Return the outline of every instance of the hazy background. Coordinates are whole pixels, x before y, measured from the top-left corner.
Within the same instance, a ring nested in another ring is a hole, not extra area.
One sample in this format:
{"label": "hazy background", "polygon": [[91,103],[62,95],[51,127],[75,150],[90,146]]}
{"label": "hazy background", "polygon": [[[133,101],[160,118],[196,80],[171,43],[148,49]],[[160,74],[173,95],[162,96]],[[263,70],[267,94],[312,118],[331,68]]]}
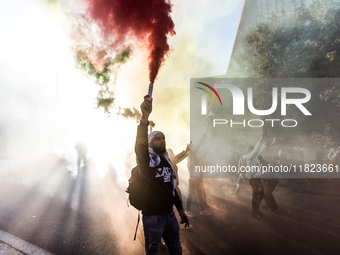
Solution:
{"label": "hazy background", "polygon": [[[71,50],[72,44],[70,37],[70,22],[61,7],[67,3],[76,4],[80,1],[60,1],[6,0],[1,2],[0,15],[0,32],[2,40],[0,42],[0,106],[0,159],[9,159],[13,161],[16,169],[24,167],[35,167],[52,155],[65,161],[69,170],[76,173],[76,153],[73,146],[80,140],[85,140],[90,147],[89,156],[96,164],[96,171],[103,177],[107,171],[109,163],[116,169],[119,182],[123,187],[127,184],[125,172],[130,170],[135,163],[133,148],[135,139],[136,125],[135,120],[127,120],[114,114],[116,108],[108,118],[101,109],[95,109],[95,99],[98,87],[79,70],[75,68],[75,61]],[[172,16],[177,34],[169,39],[171,50],[169,57],[161,68],[154,89],[154,109],[150,118],[156,123],[155,130],[165,131],[168,146],[177,153],[183,150],[189,141],[189,77],[204,77],[225,73],[234,41],[243,1],[234,1],[172,1],[173,9]],[[115,87],[111,87],[115,94],[115,107],[134,107],[138,109],[148,87],[147,52],[143,49],[135,48],[131,59],[120,69]],[[185,162],[180,169],[186,173]]]}

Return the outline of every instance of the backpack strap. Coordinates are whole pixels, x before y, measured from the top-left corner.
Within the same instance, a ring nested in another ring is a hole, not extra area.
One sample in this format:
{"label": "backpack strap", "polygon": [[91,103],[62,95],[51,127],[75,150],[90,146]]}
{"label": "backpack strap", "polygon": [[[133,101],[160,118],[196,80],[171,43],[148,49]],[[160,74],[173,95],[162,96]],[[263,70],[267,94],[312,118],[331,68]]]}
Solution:
{"label": "backpack strap", "polygon": [[138,227],[140,220],[140,209],[138,212],[138,219],[137,223],[134,237],[134,240],[135,242],[136,238]]}

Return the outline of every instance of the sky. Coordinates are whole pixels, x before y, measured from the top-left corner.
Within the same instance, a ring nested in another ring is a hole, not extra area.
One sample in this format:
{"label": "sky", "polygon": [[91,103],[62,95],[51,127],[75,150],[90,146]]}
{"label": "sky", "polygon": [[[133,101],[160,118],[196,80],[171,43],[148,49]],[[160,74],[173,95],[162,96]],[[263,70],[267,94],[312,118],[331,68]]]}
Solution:
{"label": "sky", "polygon": [[[69,26],[70,22],[61,9],[58,1],[28,0],[2,0],[0,4],[0,71],[0,136],[5,142],[0,155],[0,159],[10,158],[19,167],[53,153],[68,160],[70,171],[76,171],[76,158],[74,146],[78,140],[85,140],[90,148],[89,156],[96,162],[98,173],[104,176],[108,164],[112,164],[118,173],[119,180],[125,185],[126,178],[124,171],[133,167],[135,163],[133,150],[137,123],[133,120],[127,120],[112,113],[110,117],[106,116],[102,109],[96,109],[95,100],[98,89],[91,78],[85,76],[75,65]],[[153,98],[153,112],[150,117],[156,124],[155,130],[162,130],[166,135],[168,146],[178,153],[185,148],[190,139],[189,90],[190,78],[225,74],[232,49],[243,4],[243,0],[214,0],[186,1],[174,0],[171,16],[175,24],[176,35],[168,39],[171,50],[168,58],[161,67],[155,83]],[[119,71],[116,85],[111,87],[115,94],[115,107],[134,107],[138,109],[143,97],[147,93],[148,85],[147,52],[143,49],[135,48],[132,57]],[[54,6],[46,2],[56,2]],[[76,2],[81,0],[70,0]]]}

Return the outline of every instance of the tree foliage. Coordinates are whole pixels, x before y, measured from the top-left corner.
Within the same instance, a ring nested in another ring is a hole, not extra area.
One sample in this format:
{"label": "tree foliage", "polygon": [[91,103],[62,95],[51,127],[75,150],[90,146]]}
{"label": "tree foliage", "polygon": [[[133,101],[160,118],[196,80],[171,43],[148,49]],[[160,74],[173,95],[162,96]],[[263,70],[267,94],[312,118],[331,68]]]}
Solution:
{"label": "tree foliage", "polygon": [[[249,49],[242,54],[246,71],[254,78],[340,78],[340,0],[319,0],[306,7],[302,5],[291,14],[272,12],[271,18],[266,22],[254,24],[245,35],[244,39]],[[339,146],[340,140],[340,118],[338,113],[340,109],[340,87],[336,79],[331,80],[325,79],[322,85],[313,88],[313,93],[317,95],[312,107],[313,117],[317,122],[304,121],[298,129],[285,130],[277,134],[283,143],[299,142],[299,137],[308,136],[312,142],[324,146]],[[271,106],[271,94],[257,83],[253,97],[264,106]]]}
{"label": "tree foliage", "polygon": [[340,1],[335,0],[313,2],[307,9],[303,6],[298,8],[293,16],[291,15],[278,14],[273,12],[271,18],[266,22],[253,25],[244,37],[246,44],[251,45],[250,49],[243,54],[247,71],[255,78],[300,78],[304,77],[309,78],[329,78],[340,77]]}

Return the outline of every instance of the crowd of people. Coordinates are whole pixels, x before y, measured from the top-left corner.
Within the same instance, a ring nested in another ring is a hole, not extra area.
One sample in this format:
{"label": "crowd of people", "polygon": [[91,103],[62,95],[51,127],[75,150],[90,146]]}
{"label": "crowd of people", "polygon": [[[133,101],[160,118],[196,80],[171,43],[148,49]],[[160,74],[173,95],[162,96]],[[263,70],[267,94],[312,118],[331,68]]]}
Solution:
{"label": "crowd of people", "polygon": [[[194,146],[188,144],[185,150],[176,155],[171,149],[166,149],[165,135],[159,131],[148,132],[148,118],[152,110],[152,100],[146,96],[141,106],[142,117],[138,128],[135,149],[139,169],[141,174],[145,179],[145,200],[142,208],[145,254],[158,254],[159,247],[166,247],[170,254],[182,254],[182,250],[179,235],[179,229],[190,229],[194,227],[188,223],[190,218],[195,216],[191,209],[191,204],[197,192],[201,216],[211,216],[212,212],[207,202],[207,197],[205,192],[204,177],[202,176],[191,178],[190,171],[190,158],[202,162],[209,152],[202,150],[205,136]],[[325,159],[323,152],[317,151],[312,157],[307,149],[296,147],[289,149],[275,147],[275,139],[268,145],[268,138],[263,134],[255,146],[250,144],[245,153],[234,153],[232,160],[237,161],[239,170],[243,165],[257,170],[248,172],[239,171],[234,195],[239,196],[242,187],[249,187],[252,193],[251,200],[252,212],[251,216],[256,219],[260,219],[265,216],[260,210],[260,206],[263,199],[262,209],[275,213],[280,210],[273,193],[282,176],[274,172],[261,172],[260,168],[251,167],[262,165],[289,165],[321,164],[328,163],[340,165],[340,147],[336,149],[332,148]],[[185,206],[179,187],[179,178],[177,164],[187,158],[187,166],[189,174],[189,189],[188,196]],[[310,185],[309,179],[300,174],[295,176],[285,176],[288,185]],[[180,220],[179,225],[173,210],[174,205],[177,209]]]}

